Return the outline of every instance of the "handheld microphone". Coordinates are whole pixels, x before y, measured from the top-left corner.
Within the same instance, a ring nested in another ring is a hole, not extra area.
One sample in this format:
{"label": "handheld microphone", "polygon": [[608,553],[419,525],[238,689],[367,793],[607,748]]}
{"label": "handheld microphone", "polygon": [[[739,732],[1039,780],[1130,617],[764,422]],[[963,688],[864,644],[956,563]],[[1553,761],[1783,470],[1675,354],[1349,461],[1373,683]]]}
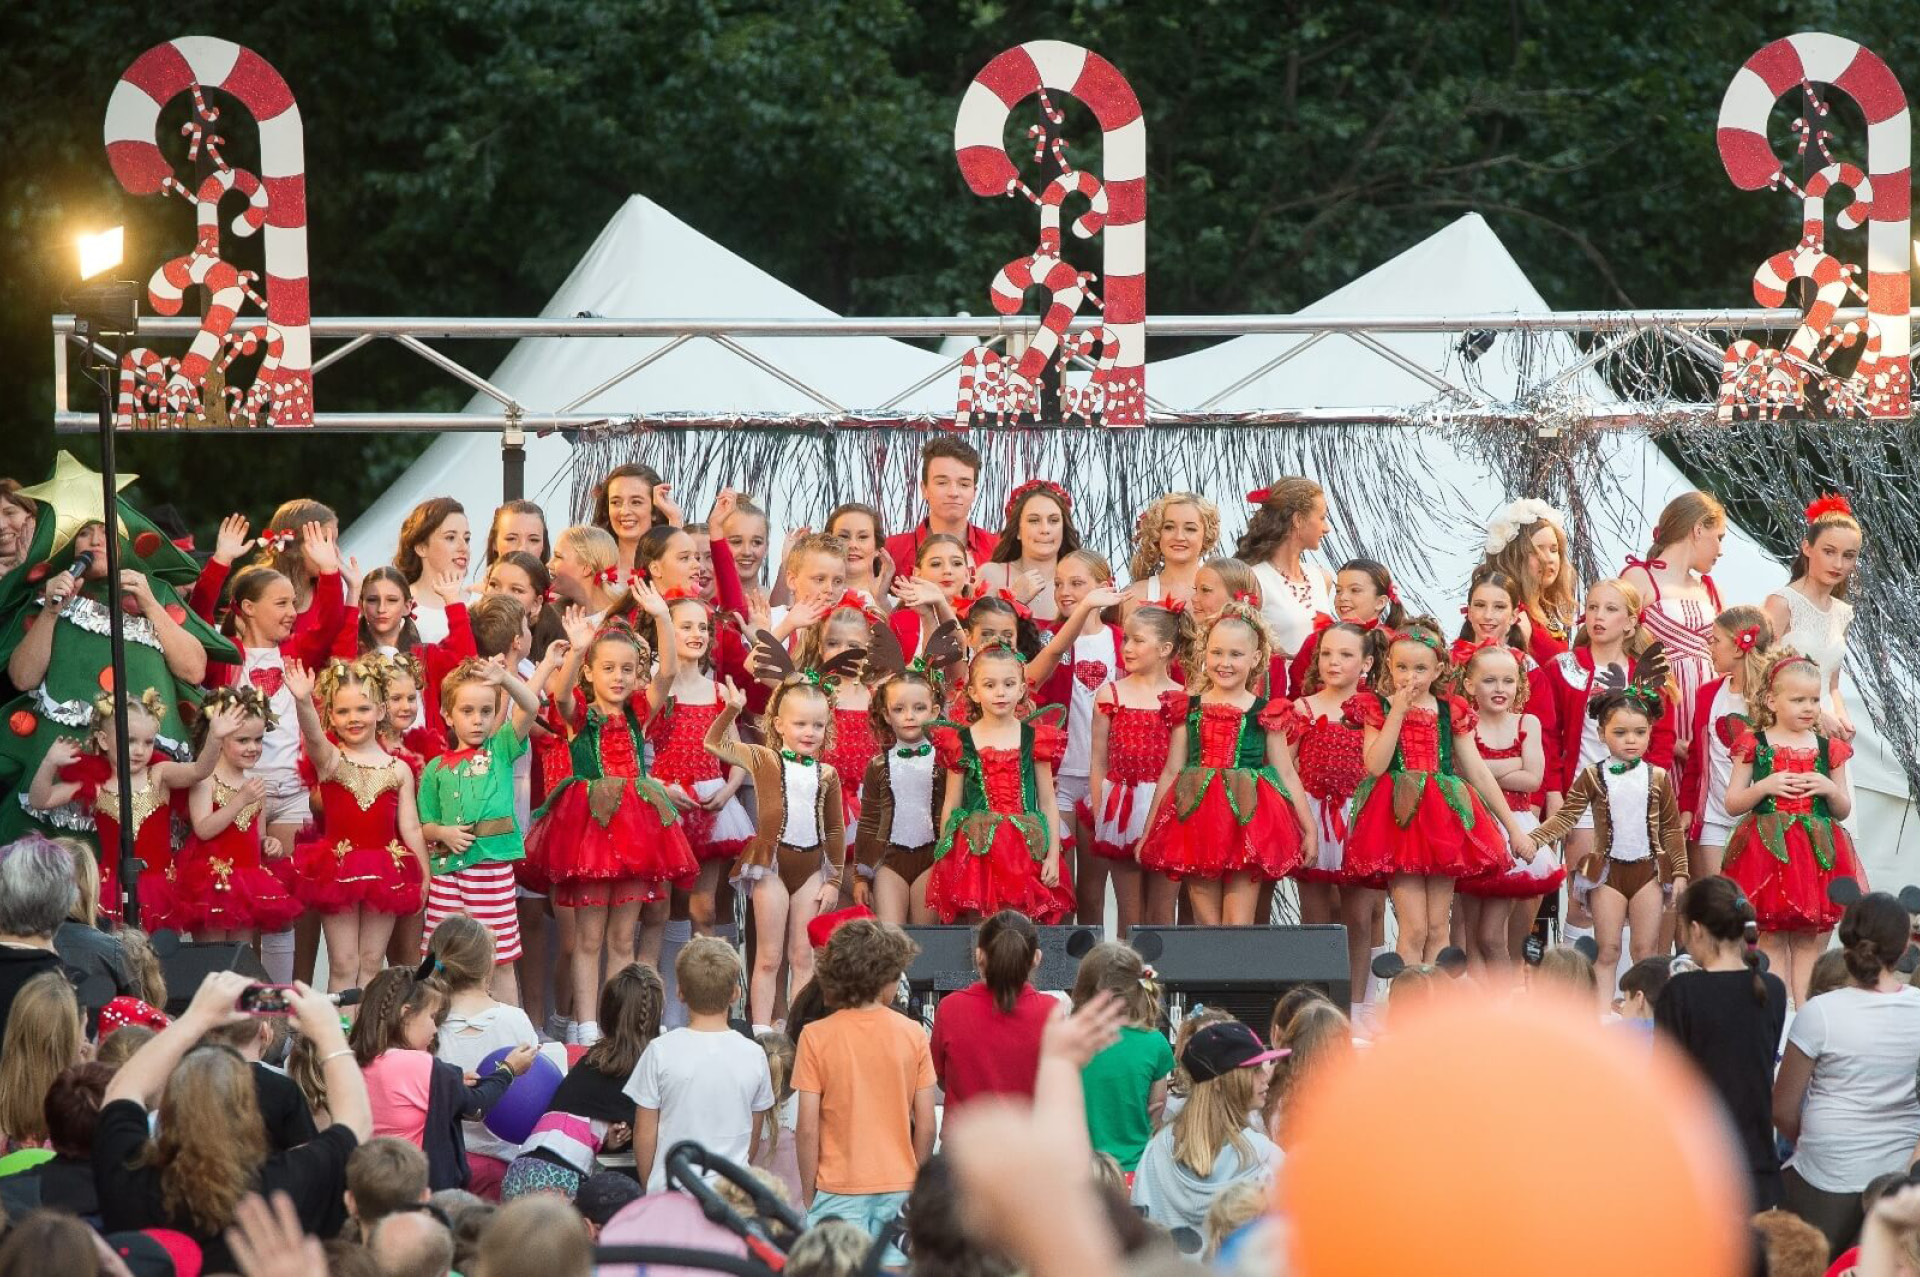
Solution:
{"label": "handheld microphone", "polygon": [[329,998],[338,1007],[352,1007],[361,1004],[363,994],[362,989],[357,987],[348,989],[332,994]]}
{"label": "handheld microphone", "polygon": [[90,551],[84,551],[77,554],[73,562],[67,571],[71,576],[77,579],[83,578],[94,561],[94,554]]}

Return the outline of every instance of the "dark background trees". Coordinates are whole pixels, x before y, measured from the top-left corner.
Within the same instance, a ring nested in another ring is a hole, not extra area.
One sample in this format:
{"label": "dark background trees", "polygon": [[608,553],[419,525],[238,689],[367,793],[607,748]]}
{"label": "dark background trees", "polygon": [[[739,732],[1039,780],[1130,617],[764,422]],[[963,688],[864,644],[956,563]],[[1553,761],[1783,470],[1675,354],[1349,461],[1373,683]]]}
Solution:
{"label": "dark background trees", "polygon": [[[944,7],[893,0],[343,0],[321,5],[272,2],[176,17],[138,3],[31,0],[0,15],[7,165],[0,169],[0,239],[8,269],[0,297],[0,472],[37,480],[51,463],[49,317],[71,270],[71,235],[80,226],[128,223],[131,261],[141,273],[187,246],[191,219],[182,202],[126,198],[108,172],[100,135],[106,99],[123,67],[154,42],[185,33],[219,34],[261,52],[293,85],[306,122],[314,313],[533,315],[627,195],[642,192],[749,260],[844,314],[941,314],[977,308],[1008,231],[1005,208],[967,195],[951,158],[952,116],[965,83],[993,53],[1028,38],[1069,38],[1101,52],[1131,77],[1150,123],[1151,307],[1160,312],[1287,311],[1317,298],[1471,210],[1482,211],[1553,306],[1742,306],[1753,266],[1793,238],[1792,202],[1741,195],[1723,177],[1712,141],[1720,97],[1737,65],[1769,39],[1798,30],[1828,30],[1867,42],[1898,70],[1920,67],[1911,7],[1898,3],[1710,5],[1491,3],[964,0]],[[272,436],[255,439],[129,439],[122,465],[142,474],[136,500],[175,503],[203,538],[234,499],[229,477],[243,475],[256,520],[278,498],[312,492],[351,518],[423,446],[423,440]],[[465,392],[409,359],[357,355],[352,380],[321,378],[327,408],[458,408]],[[1078,157],[1092,161],[1097,132],[1069,126]],[[235,161],[250,157],[250,130],[229,129]]]}

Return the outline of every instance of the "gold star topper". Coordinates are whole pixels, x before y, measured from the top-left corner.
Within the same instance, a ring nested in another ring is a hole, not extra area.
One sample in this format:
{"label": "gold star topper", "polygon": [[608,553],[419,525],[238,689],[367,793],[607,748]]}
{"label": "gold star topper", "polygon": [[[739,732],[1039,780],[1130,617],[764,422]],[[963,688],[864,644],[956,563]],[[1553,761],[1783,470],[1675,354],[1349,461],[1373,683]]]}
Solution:
{"label": "gold star topper", "polygon": [[[45,483],[19,490],[22,495],[52,507],[55,514],[55,530],[51,550],[56,551],[69,544],[82,527],[90,523],[105,523],[101,473],[89,469],[69,452],[63,450],[58,453],[53,474]],[[121,473],[116,476],[116,491],[122,490],[138,478],[133,474]],[[120,532],[125,536],[123,525]]]}

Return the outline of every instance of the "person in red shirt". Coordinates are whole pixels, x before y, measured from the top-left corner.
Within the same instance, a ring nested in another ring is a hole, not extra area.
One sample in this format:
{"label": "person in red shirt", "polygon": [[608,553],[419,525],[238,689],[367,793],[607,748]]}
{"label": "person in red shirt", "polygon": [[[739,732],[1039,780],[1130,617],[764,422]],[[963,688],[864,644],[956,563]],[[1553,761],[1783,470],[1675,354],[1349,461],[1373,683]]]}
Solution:
{"label": "person in red shirt", "polygon": [[975,964],[983,979],[944,997],[936,1009],[930,1046],[935,1072],[945,1094],[945,1115],[951,1116],[972,1099],[999,1095],[1032,1098],[1043,1030],[1058,1001],[1035,990],[1029,981],[1040,960],[1037,930],[1027,915],[1003,909],[982,922],[976,936]]}
{"label": "person in red shirt", "polygon": [[975,565],[988,563],[997,542],[997,533],[969,522],[976,495],[981,462],[978,452],[957,435],[935,435],[922,446],[920,493],[929,514],[913,529],[886,539],[885,549],[895,567],[916,565],[921,542],[932,533],[944,533],[963,539]]}

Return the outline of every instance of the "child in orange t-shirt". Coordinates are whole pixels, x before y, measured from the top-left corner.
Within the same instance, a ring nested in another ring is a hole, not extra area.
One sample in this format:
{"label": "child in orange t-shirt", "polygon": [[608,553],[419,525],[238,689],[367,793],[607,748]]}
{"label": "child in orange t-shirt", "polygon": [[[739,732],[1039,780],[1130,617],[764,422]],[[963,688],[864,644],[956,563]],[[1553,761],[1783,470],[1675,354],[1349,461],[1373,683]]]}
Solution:
{"label": "child in orange t-shirt", "polygon": [[899,978],[919,948],[897,927],[869,919],[847,922],[833,933],[814,975],[828,1004],[838,1011],[808,1025],[800,1038],[792,1085],[799,1097],[796,1151],[809,1225],[838,1216],[876,1237],[895,1220],[933,1147],[935,1135],[935,1072],[924,1028],[890,1007]]}

